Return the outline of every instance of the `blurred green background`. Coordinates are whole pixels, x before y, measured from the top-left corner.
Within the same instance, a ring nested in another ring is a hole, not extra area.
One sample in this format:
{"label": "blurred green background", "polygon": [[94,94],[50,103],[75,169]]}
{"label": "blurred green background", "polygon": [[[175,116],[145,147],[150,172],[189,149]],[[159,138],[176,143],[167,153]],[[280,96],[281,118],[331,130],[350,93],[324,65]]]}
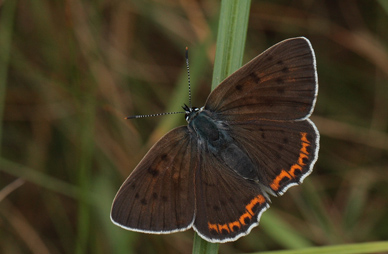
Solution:
{"label": "blurred green background", "polygon": [[[189,46],[194,105],[203,106],[210,89],[220,5],[220,1],[148,0],[77,1],[43,0],[26,1],[2,0],[0,7],[0,253],[116,253],[191,253],[193,231],[166,235],[150,235],[126,231],[111,224],[109,216],[111,203],[118,188],[151,146],[171,128],[185,123],[182,115],[130,120],[122,119],[127,115],[179,111],[182,104],[188,102],[187,79],[184,58],[185,47]],[[244,63],[275,43],[290,37],[304,36],[310,39],[316,53],[319,82],[319,94],[313,118],[321,134],[321,148],[318,161],[313,172],[302,185],[291,189],[282,197],[273,199],[272,207],[263,214],[260,224],[247,236],[235,242],[220,245],[220,253],[252,252],[388,240],[388,49],[388,1],[353,1],[262,0],[252,1]]]}

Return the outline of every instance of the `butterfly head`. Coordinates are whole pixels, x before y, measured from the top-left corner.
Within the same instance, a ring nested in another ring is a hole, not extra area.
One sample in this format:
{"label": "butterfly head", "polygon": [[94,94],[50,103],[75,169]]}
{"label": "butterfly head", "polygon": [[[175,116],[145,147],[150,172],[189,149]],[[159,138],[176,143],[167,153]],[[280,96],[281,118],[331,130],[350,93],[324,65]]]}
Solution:
{"label": "butterfly head", "polygon": [[198,113],[200,110],[200,108],[194,107],[190,107],[185,104],[183,104],[185,105],[181,107],[185,110],[185,118],[187,122],[191,121]]}

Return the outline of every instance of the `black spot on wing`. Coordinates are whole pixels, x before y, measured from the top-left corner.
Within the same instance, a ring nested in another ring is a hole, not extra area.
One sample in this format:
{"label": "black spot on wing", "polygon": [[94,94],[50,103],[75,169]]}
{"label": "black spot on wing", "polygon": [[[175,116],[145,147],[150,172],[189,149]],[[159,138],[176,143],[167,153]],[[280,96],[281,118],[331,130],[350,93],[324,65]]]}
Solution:
{"label": "black spot on wing", "polygon": [[148,173],[152,175],[152,177],[157,177],[159,174],[159,170],[157,168],[149,167],[148,169]]}

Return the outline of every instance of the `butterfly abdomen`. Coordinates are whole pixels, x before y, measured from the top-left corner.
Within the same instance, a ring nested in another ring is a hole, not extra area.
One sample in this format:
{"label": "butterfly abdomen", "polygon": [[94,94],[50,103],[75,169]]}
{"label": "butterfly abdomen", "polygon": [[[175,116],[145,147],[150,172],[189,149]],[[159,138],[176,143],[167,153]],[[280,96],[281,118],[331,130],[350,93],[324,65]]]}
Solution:
{"label": "butterfly abdomen", "polygon": [[243,177],[247,179],[254,180],[258,180],[257,167],[253,164],[251,160],[248,156],[245,151],[244,151],[239,147],[233,143],[230,143],[226,148],[221,150],[220,153],[221,157],[226,165],[238,174]]}

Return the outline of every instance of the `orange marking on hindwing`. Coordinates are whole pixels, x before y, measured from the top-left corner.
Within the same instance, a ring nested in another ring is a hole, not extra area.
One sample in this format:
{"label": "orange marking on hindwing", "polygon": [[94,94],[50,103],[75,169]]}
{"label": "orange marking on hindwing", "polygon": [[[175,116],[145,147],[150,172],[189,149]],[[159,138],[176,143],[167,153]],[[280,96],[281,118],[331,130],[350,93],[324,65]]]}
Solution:
{"label": "orange marking on hindwing", "polygon": [[269,186],[275,191],[277,191],[280,187],[280,183],[286,176],[288,179],[292,179],[289,177],[295,178],[296,176],[295,171],[298,170],[302,173],[303,166],[307,165],[302,161],[305,159],[309,159],[309,153],[306,149],[310,146],[310,142],[307,137],[307,133],[305,132],[300,132],[301,137],[300,142],[301,140],[301,147],[299,153],[298,160],[297,158],[297,163],[292,165],[289,169],[288,171],[287,171],[283,169],[281,171],[272,182]]}
{"label": "orange marking on hindwing", "polygon": [[293,165],[292,165],[289,171],[289,174],[294,177],[296,176],[295,174],[295,170],[297,170],[302,171],[302,167],[300,165],[296,164],[295,164]]}
{"label": "orange marking on hindwing", "polygon": [[251,220],[252,218],[255,214],[253,210],[254,207],[258,204],[263,205],[266,201],[266,200],[263,195],[258,195],[252,199],[245,207],[245,212],[236,220],[228,223],[222,224],[213,224],[209,222],[208,223],[208,227],[209,231],[213,231],[217,233],[217,234],[221,234],[223,229],[224,230],[225,230],[229,233],[233,232],[237,230],[241,229],[242,225],[248,224],[244,221],[247,219]]}
{"label": "orange marking on hindwing", "polygon": [[307,133],[303,132],[300,133],[302,137],[301,136],[301,141],[306,143],[310,143],[310,142],[307,138]]}
{"label": "orange marking on hindwing", "polygon": [[223,229],[225,229],[229,234],[230,232],[230,230],[227,224],[222,224],[224,225],[217,224],[219,229],[219,231],[221,234]]}
{"label": "orange marking on hindwing", "polygon": [[302,148],[300,150],[301,152],[307,155],[309,154],[307,150],[307,147],[311,146],[310,145],[310,143],[304,142],[302,142]]}
{"label": "orange marking on hindwing", "polygon": [[305,153],[301,153],[299,154],[298,163],[299,165],[303,166],[307,165],[303,162],[303,158],[307,158],[308,160],[308,155],[304,154]]}
{"label": "orange marking on hindwing", "polygon": [[301,132],[301,143],[302,147],[301,147],[298,160],[298,164],[301,166],[305,166],[306,165],[303,161],[304,158],[309,159],[309,154],[306,148],[310,146],[310,142],[307,138],[307,133]]}
{"label": "orange marking on hindwing", "polygon": [[231,229],[232,232],[234,232],[234,227],[238,227],[239,230],[241,227],[241,223],[239,221],[235,221],[233,222],[232,222],[228,224],[230,229]]}
{"label": "orange marking on hindwing", "polygon": [[280,181],[285,177],[289,178],[290,179],[291,179],[289,173],[287,171],[283,170],[281,172],[270,185],[273,190],[277,191],[279,189],[280,185]]}
{"label": "orange marking on hindwing", "polygon": [[264,197],[261,195],[256,196],[254,199],[252,199],[250,203],[245,207],[248,212],[252,215],[254,215],[254,212],[252,210],[255,205],[259,203],[260,204],[264,203],[265,201]]}
{"label": "orange marking on hindwing", "polygon": [[209,221],[208,224],[209,231],[214,230],[218,233],[219,233],[218,229],[217,224],[211,224]]}
{"label": "orange marking on hindwing", "polygon": [[249,218],[249,220],[253,217],[247,212],[246,212],[240,216],[239,219],[239,220],[242,225],[246,225],[245,220],[247,218]]}

